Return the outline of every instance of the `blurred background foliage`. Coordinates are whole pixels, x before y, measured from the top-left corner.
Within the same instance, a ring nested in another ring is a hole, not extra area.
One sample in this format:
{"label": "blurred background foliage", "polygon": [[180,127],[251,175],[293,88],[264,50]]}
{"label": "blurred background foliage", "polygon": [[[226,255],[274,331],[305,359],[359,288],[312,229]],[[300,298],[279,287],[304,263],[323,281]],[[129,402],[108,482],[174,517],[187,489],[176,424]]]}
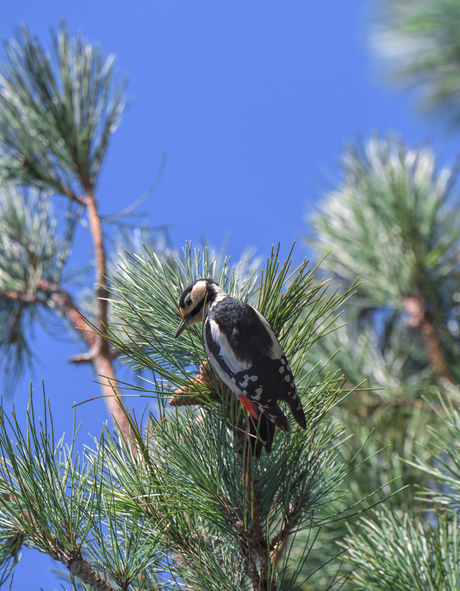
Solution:
{"label": "blurred background foliage", "polygon": [[458,125],[460,121],[460,5],[454,0],[390,0],[377,2],[371,39],[371,43],[381,60],[381,64],[389,80],[403,88],[413,88],[418,95],[420,109],[439,117],[450,124]]}
{"label": "blurred background foliage", "polygon": [[[317,541],[318,552],[323,555],[338,542],[345,550],[342,570],[352,569],[353,573],[344,588],[375,589],[452,588],[437,586],[442,568],[449,571],[449,564],[440,558],[432,576],[433,586],[421,575],[423,562],[422,547],[435,554],[436,544],[454,527],[442,512],[443,530],[437,528],[437,514],[420,491],[436,486],[430,468],[436,464],[432,434],[445,430],[446,413],[438,394],[458,403],[459,313],[458,300],[459,198],[455,172],[440,167],[432,149],[407,147],[401,137],[389,134],[346,146],[341,162],[341,179],[335,188],[323,197],[309,223],[308,241],[324,259],[322,265],[344,288],[359,275],[362,281],[355,296],[343,306],[344,327],[326,336],[309,354],[309,364],[332,357],[328,369],[342,372],[346,385],[358,389],[333,411],[335,416],[352,436],[344,450],[351,467],[346,486],[357,501],[366,497],[371,505],[385,503],[374,511],[367,511],[363,522],[341,521],[324,528]],[[413,539],[426,531],[426,537],[414,544],[410,574],[402,572],[408,565],[395,563],[400,538]],[[311,589],[328,586],[323,572]],[[364,554],[371,539],[376,547],[374,553]],[[376,530],[387,541],[386,546],[373,536]],[[420,585],[412,588],[412,576],[420,580]],[[386,573],[386,579],[377,576],[378,571]],[[373,588],[373,577],[381,582]],[[452,439],[448,449],[456,445]]]}
{"label": "blurred background foliage", "polygon": [[[307,241],[324,260],[322,264],[339,284],[346,286],[360,275],[362,282],[355,297],[343,307],[345,327],[324,338],[310,354],[309,363],[332,356],[332,369],[340,369],[349,386],[365,385],[333,411],[337,418],[353,436],[345,450],[356,467],[349,475],[347,485],[359,499],[368,495],[373,504],[386,500],[354,523],[339,522],[321,532],[316,549],[323,557],[337,541],[344,548],[342,572],[350,570],[351,576],[343,588],[391,590],[451,590],[459,588],[458,530],[456,496],[459,479],[458,424],[460,332],[459,250],[460,246],[458,168],[443,168],[431,147],[410,147],[396,134],[377,135],[346,145],[340,161],[341,173],[335,187],[321,198],[316,212],[308,221]],[[428,114],[458,125],[460,113],[460,11],[458,3],[447,0],[394,0],[378,3],[370,39],[390,81],[415,90],[421,108]],[[327,588],[327,577],[322,573],[310,589]],[[371,456],[365,464],[358,462],[361,455]],[[387,499],[400,486],[407,487]]]}

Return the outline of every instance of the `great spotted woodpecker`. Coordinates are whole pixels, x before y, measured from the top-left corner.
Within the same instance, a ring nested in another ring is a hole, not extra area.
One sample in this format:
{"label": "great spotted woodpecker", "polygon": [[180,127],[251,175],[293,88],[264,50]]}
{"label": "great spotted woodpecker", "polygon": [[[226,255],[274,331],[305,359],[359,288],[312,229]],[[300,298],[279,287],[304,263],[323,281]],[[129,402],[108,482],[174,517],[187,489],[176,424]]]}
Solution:
{"label": "great spotted woodpecker", "polygon": [[253,418],[260,421],[255,430],[269,453],[275,432],[275,426],[286,432],[290,431],[290,424],[278,405],[280,401],[287,403],[296,421],[302,428],[306,428],[306,422],[300,399],[294,383],[293,375],[286,358],[274,333],[267,321],[256,309],[247,303],[231,297],[211,279],[200,279],[189,285],[182,294],[179,301],[179,308],[182,319],[175,333],[175,338],[179,336],[187,326],[203,321],[203,336],[206,353],[213,368],[220,379],[236,394],[242,404]]}

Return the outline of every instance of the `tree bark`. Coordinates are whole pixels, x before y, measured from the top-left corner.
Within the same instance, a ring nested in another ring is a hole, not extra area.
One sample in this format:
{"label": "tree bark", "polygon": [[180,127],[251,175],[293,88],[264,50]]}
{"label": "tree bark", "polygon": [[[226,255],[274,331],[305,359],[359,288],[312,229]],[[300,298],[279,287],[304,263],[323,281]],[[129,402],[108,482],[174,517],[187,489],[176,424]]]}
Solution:
{"label": "tree bark", "polygon": [[409,325],[417,329],[421,335],[422,341],[433,371],[437,378],[446,380],[453,385],[457,383],[446,362],[440,341],[436,332],[434,324],[430,314],[427,312],[424,299],[421,297],[412,297],[404,299],[404,306],[409,315]]}
{"label": "tree bark", "polygon": [[85,361],[91,362],[97,374],[101,379],[100,384],[108,409],[114,421],[118,426],[126,440],[129,434],[129,424],[124,411],[122,399],[117,384],[113,361],[114,356],[108,345],[108,341],[98,334],[92,331],[76,308],[75,304],[70,294],[59,285],[40,279],[36,289],[44,295],[48,306],[52,307],[74,327],[88,349],[88,354],[83,357]]}
{"label": "tree bark", "polygon": [[98,323],[93,350],[93,365],[97,374],[102,378],[100,384],[110,413],[125,439],[128,439],[130,430],[124,409],[123,399],[117,384],[113,361],[107,338],[108,316],[108,289],[106,256],[101,221],[97,206],[97,201],[92,187],[87,187],[86,204],[89,225],[94,247],[96,267],[96,279],[95,296],[97,300],[97,313]]}

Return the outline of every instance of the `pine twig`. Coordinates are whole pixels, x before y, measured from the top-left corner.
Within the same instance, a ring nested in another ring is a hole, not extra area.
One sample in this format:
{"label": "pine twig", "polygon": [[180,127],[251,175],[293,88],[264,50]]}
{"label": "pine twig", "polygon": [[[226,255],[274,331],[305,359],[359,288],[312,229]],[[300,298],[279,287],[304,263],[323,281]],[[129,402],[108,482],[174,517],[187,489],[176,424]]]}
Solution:
{"label": "pine twig", "polygon": [[84,559],[79,549],[77,549],[72,552],[63,549],[56,548],[50,551],[50,556],[54,559],[59,561],[64,564],[71,574],[79,579],[84,583],[89,585],[96,591],[116,591],[113,587],[107,583],[92,566],[89,562]]}
{"label": "pine twig", "polygon": [[277,591],[277,587],[273,579],[270,579],[271,564],[267,541],[264,534],[259,512],[257,495],[255,493],[252,475],[252,456],[251,447],[245,435],[242,431],[238,430],[236,432],[238,457],[241,469],[243,488],[246,492],[246,502],[247,512],[246,516],[247,524],[245,529],[243,526],[240,537],[242,550],[242,554],[249,554],[249,565],[250,575],[252,579],[253,588],[259,591]]}
{"label": "pine twig", "polygon": [[437,334],[435,328],[431,315],[427,312],[425,302],[423,296],[417,297],[409,297],[404,300],[404,307],[410,316],[409,325],[417,329],[421,336],[423,344],[433,370],[437,378],[446,380],[450,383],[455,385],[456,381],[453,376],[448,367],[443,353],[441,344]]}
{"label": "pine twig", "polygon": [[100,335],[87,329],[87,324],[82,316],[78,311],[71,295],[59,285],[41,278],[37,285],[37,291],[45,296],[47,305],[54,308],[62,316],[76,329],[79,336],[88,348],[88,352],[81,361],[87,360],[91,362],[97,374],[103,377],[100,383],[108,408],[116,423],[127,439],[129,432],[129,425],[124,410],[120,406],[117,399],[121,399],[117,385],[116,376],[113,366],[113,354],[109,348],[108,342]]}

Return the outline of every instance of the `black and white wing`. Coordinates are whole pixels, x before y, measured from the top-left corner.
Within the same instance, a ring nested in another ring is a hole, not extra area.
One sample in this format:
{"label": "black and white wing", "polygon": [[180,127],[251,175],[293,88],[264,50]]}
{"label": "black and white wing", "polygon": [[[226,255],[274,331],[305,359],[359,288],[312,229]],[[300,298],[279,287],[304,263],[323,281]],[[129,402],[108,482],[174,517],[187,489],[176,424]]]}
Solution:
{"label": "black and white wing", "polygon": [[211,363],[219,376],[233,391],[246,397],[254,403],[260,411],[282,430],[289,431],[291,426],[278,405],[278,401],[285,401],[290,407],[294,417],[301,427],[305,428],[305,419],[301,404],[287,360],[269,324],[258,311],[248,304],[232,298],[227,298],[212,309],[204,324],[204,339],[207,353]]}

